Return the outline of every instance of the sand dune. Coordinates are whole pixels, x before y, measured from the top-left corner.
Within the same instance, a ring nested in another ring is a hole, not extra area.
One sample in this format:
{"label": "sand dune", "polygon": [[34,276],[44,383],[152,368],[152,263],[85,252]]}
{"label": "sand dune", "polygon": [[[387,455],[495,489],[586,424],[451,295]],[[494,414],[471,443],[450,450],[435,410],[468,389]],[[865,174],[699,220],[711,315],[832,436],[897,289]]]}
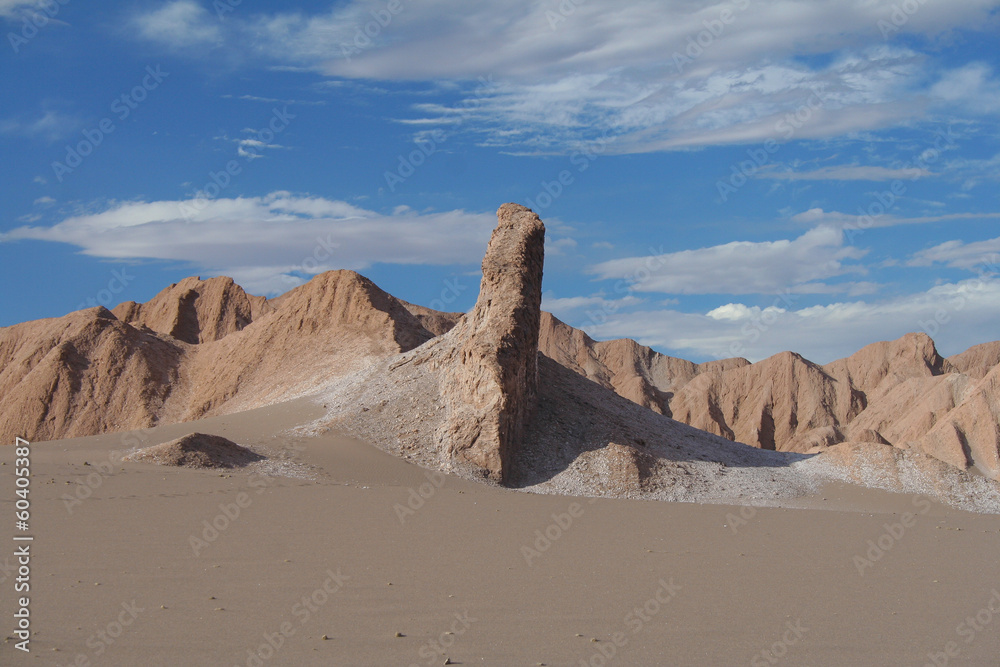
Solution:
{"label": "sand dune", "polygon": [[[497,667],[513,665],[672,665],[700,666],[765,664],[780,653],[780,665],[925,665],[952,643],[960,652],[948,664],[975,667],[996,664],[1000,641],[990,603],[997,582],[996,547],[1000,534],[996,517],[958,511],[926,497],[887,493],[829,483],[816,495],[778,501],[773,508],[528,494],[432,472],[333,432],[302,438],[287,431],[322,416],[322,405],[302,399],[247,412],[135,432],[34,444],[34,556],[32,599],[34,637],[29,658],[0,641],[0,664],[149,666],[282,665],[364,667],[458,664]],[[310,471],[310,478],[122,463],[119,454],[137,438],[150,447],[194,431],[214,433]],[[15,596],[0,595],[0,613],[11,619]],[[0,556],[0,568],[15,564],[10,553]],[[9,470],[12,447],[0,452]]]}

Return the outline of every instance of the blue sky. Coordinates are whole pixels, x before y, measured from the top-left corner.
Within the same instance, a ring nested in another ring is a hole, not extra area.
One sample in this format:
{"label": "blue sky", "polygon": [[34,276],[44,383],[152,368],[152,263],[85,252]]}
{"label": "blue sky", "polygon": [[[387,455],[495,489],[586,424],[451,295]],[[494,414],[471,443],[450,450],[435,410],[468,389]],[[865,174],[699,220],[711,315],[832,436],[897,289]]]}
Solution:
{"label": "blue sky", "polygon": [[245,1],[101,2],[0,0],[2,96],[0,105],[0,258],[6,270],[0,326],[126,300],[143,301],[187,275],[230,275],[252,293],[277,295],[327,269],[354,268],[402,299],[447,310],[465,310],[475,302],[479,264],[499,205],[510,200],[533,207],[548,225],[544,307],[598,339],[632,337],[661,351],[697,361],[732,356],[760,359],[788,348],[823,363],[873,342],[924,330],[946,355],[1000,337],[1000,0],[633,2],[601,0],[254,2]]}

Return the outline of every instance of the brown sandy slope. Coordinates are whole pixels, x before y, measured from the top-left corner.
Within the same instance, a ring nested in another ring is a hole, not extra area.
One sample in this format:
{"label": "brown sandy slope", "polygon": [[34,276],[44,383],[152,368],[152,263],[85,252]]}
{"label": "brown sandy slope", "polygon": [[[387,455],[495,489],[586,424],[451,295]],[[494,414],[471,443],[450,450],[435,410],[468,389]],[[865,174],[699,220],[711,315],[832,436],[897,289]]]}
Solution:
{"label": "brown sandy slope", "polygon": [[939,355],[931,339],[924,334],[909,334],[896,341],[875,343],[844,359],[820,366],[788,351],[753,364],[739,358],[696,364],[657,353],[629,339],[597,342],[548,314],[543,315],[540,350],[560,364],[638,404],[708,432],[760,448],[794,452],[816,452],[841,443],[877,443],[921,451],[963,470],[972,467],[993,479],[1000,479],[1000,406],[997,389],[1000,342],[981,345],[946,360]]}
{"label": "brown sandy slope", "polygon": [[81,311],[66,316],[0,328],[0,441],[11,441],[16,434],[34,441],[93,434],[179,421],[252,408],[309,393],[332,378],[354,371],[377,359],[416,347],[433,336],[405,306],[363,277],[349,270],[326,273],[270,302],[248,296],[228,279],[187,279],[169,288],[144,305],[125,303],[115,309],[121,319],[102,307]]}
{"label": "brown sandy slope", "polygon": [[181,344],[152,332],[139,330],[121,322],[108,310],[100,307],[72,313],[61,318],[40,320],[0,329],[0,441],[10,443],[16,434],[34,440],[46,440],[143,427],[155,422],[176,383],[181,381],[179,366],[186,352]]}

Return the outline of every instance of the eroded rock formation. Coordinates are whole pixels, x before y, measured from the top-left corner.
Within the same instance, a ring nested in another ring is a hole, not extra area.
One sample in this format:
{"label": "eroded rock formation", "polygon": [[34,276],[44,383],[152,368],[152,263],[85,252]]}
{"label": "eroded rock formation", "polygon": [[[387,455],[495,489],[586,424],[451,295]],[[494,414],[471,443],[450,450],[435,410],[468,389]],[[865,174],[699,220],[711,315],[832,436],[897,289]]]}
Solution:
{"label": "eroded rock formation", "polygon": [[478,300],[472,311],[446,335],[455,350],[441,389],[449,411],[439,436],[447,445],[451,456],[482,468],[492,479],[502,480],[514,449],[522,437],[525,423],[537,397],[537,363],[544,250],[544,225],[537,215],[521,205],[507,203],[498,210],[498,225],[493,233],[482,264],[483,275]]}

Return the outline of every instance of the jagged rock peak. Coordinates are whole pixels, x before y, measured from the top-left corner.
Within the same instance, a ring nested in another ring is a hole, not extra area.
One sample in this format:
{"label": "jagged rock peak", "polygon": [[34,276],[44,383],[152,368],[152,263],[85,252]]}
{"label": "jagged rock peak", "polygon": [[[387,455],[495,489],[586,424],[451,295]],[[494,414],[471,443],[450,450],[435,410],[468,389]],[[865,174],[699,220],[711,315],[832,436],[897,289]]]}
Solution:
{"label": "jagged rock peak", "polygon": [[272,311],[265,298],[249,295],[229,277],[222,276],[203,280],[198,277],[189,277],[169,286],[148,302],[141,304],[129,301],[118,305],[113,312],[121,321],[134,326],[143,326],[190,344],[197,344],[219,340],[230,334],[243,329],[263,314]]}

